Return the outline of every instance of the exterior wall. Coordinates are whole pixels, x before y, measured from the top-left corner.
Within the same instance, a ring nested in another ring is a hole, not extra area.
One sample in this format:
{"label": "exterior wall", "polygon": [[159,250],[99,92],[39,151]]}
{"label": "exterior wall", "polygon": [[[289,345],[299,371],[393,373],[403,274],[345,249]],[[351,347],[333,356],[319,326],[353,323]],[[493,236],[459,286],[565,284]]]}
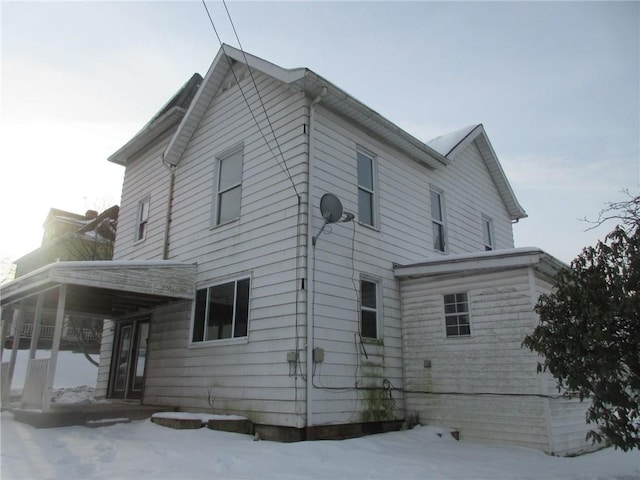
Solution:
{"label": "exterior wall", "polygon": [[[404,331],[404,354],[408,412],[417,412],[421,422],[443,425],[459,430],[462,439],[513,443],[549,451],[543,389],[543,378],[536,374],[537,355],[521,347],[522,338],[535,326],[535,317],[532,311],[531,292],[527,268],[493,273],[413,279],[403,281],[402,292]],[[443,294],[468,292],[471,332],[469,337],[445,337]],[[430,363],[430,367],[425,367],[425,361]]]}
{"label": "exterior wall", "polygon": [[586,423],[586,411],[588,407],[589,400],[587,399],[581,403],[579,399],[554,398],[549,400],[549,409],[551,432],[553,444],[553,453],[557,455],[563,455],[581,453],[598,449],[603,447],[603,445],[593,444],[585,438],[588,431],[597,429],[596,425]]}
{"label": "exterior wall", "polygon": [[[535,448],[557,455],[573,454],[595,449],[585,438],[590,426],[585,423],[586,403],[560,396],[554,378],[548,373],[536,374],[537,354],[521,347],[524,336],[532,331],[538,321],[533,306],[541,294],[550,292],[553,286],[532,268],[511,269],[462,275],[446,275],[403,280],[401,285],[404,328],[404,363],[407,413],[418,413],[421,422],[456,428],[463,439],[508,443]],[[468,292],[471,332],[469,337],[446,337],[444,323],[443,294]]]}
{"label": "exterior wall", "polygon": [[[118,223],[118,228],[113,255],[113,260],[155,260],[162,259],[164,235],[169,187],[169,171],[162,164],[162,154],[169,140],[168,134],[151,147],[145,150],[127,164],[125,171]],[[136,242],[135,235],[137,226],[138,202],[147,197],[151,200],[147,235],[144,240]]]}
{"label": "exterior wall", "polygon": [[[238,275],[248,275],[251,279],[249,331],[247,338],[191,344],[191,306],[189,302],[154,310],[151,320],[151,335],[144,402],[212,411],[206,397],[209,392],[214,399],[214,410],[246,415],[254,422],[296,427],[304,427],[304,385],[300,377],[290,370],[287,353],[303,347],[303,329],[295,324],[304,322],[304,304],[298,301],[297,276],[304,268],[297,242],[305,234],[297,229],[299,210],[306,213],[306,205],[300,204],[291,183],[266,145],[249,112],[233,77],[229,76],[209,106],[177,167],[170,238],[169,259],[178,261],[198,263],[197,287],[202,288]],[[123,197],[123,217],[125,236],[117,253],[130,257],[159,258],[162,233],[154,225],[164,223],[167,172],[159,163],[160,148],[153,155],[138,161],[127,174],[126,188],[140,188],[140,195]],[[263,75],[253,72],[292,177],[301,196],[305,194],[307,146],[304,125],[307,120],[306,100],[300,92],[293,91]],[[243,143],[242,201],[240,219],[214,227],[212,219],[213,196],[217,156]],[[135,213],[137,198],[147,192],[128,175],[148,176],[147,167],[159,175],[157,183],[162,190],[151,190],[150,242],[154,249],[132,245],[133,227],[131,212]],[[272,137],[250,79],[241,67],[236,73],[267,138]],[[272,150],[279,157],[279,150],[272,141]],[[300,215],[300,222],[306,222],[306,215]],[[154,202],[158,192],[162,201]]]}
{"label": "exterior wall", "polygon": [[[475,145],[469,147],[470,153],[455,160],[451,165],[433,170],[389,147],[322,107],[322,102],[317,106],[313,135],[313,184],[312,201],[314,234],[320,230],[323,221],[318,207],[323,194],[329,192],[339,196],[345,210],[356,214],[355,222],[333,224],[316,242],[314,267],[314,346],[325,349],[325,361],[314,368],[314,424],[358,421],[381,414],[380,397],[388,394],[381,389],[385,379],[391,382],[395,405],[391,417],[404,417],[401,304],[399,283],[393,273],[393,265],[412,263],[442,255],[432,249],[432,228],[430,204],[430,184],[445,191],[449,253],[462,253],[484,250],[481,220],[483,212],[493,218],[497,248],[513,247],[510,219]],[[380,282],[382,293],[383,335],[379,342],[364,341],[364,349],[359,338],[359,281],[362,274]],[[357,152],[359,148],[376,157],[377,225],[373,228],[358,222]],[[359,387],[376,387],[382,390],[355,389]]]}
{"label": "exterior wall", "polygon": [[[549,398],[545,399],[546,404],[546,414],[548,418],[548,426],[550,434],[550,442],[549,451],[557,455],[563,455],[579,453],[595,450],[603,447],[586,440],[587,431],[598,427],[586,423],[586,411],[589,405],[589,398],[581,402],[576,398],[566,398],[560,397],[556,381],[549,373],[541,374],[542,390]],[[536,276],[533,289],[535,302],[541,294],[548,294],[554,286],[544,279]]]}
{"label": "exterior wall", "polygon": [[[514,247],[513,232],[510,218],[503,202],[475,143],[473,141],[466,149],[456,156],[449,166],[435,170],[429,180],[430,185],[443,191],[445,200],[446,232],[448,243],[447,254],[453,254],[478,251],[484,251],[484,239],[481,221],[483,215],[492,218],[496,250]],[[430,210],[425,211],[428,218]]]}
{"label": "exterior wall", "polygon": [[[481,215],[493,218],[497,248],[513,247],[510,220],[475,146],[448,166],[433,170],[393,150],[319,105],[312,133],[307,132],[309,99],[266,76],[253,72],[302,203],[257,128],[231,75],[225,79],[195,132],[176,170],[170,233],[169,259],[198,263],[198,289],[243,274],[251,277],[251,300],[248,339],[190,344],[191,304],[152,311],[151,336],[144,402],[169,404],[192,409],[210,409],[205,393],[215,397],[214,409],[245,414],[254,422],[299,427],[306,425],[305,409],[306,393],[304,357],[306,306],[302,284],[306,270],[306,182],[309,135],[313,138],[314,189],[311,193],[314,235],[323,223],[317,206],[323,193],[336,193],[346,209],[357,214],[356,148],[363,148],[376,157],[376,228],[354,222],[331,225],[318,241],[314,254],[313,283],[314,345],[325,350],[325,359],[313,367],[313,425],[404,418],[402,336],[399,281],[393,275],[393,263],[408,264],[443,254],[432,250],[429,186],[444,190],[449,253],[480,251],[483,247]],[[162,255],[170,173],[161,165],[161,155],[168,141],[168,136],[130,162],[126,170],[114,259],[160,259]],[[240,219],[215,227],[212,220],[216,158],[238,145],[243,145],[242,201]],[[382,335],[379,341],[359,341],[359,282],[361,274],[379,282],[382,299]],[[235,64],[236,74],[269,140],[272,136],[243,65]],[[148,196],[152,202],[146,240],[134,243],[138,201]],[[301,360],[292,371],[287,352],[300,352]],[[272,150],[278,157],[280,151],[272,141]]]}

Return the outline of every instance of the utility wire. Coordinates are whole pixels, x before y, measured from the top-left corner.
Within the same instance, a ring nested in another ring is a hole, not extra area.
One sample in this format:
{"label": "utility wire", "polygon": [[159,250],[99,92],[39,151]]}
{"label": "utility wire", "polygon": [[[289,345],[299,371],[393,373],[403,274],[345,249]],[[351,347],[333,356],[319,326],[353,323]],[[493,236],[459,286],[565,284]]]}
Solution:
{"label": "utility wire", "polygon": [[299,197],[297,189],[286,164],[286,161],[271,121],[267,113],[266,108],[251,69],[248,65],[248,60],[246,54],[242,45],[231,16],[225,0],[221,0],[226,11],[236,39],[242,53],[257,94],[264,113],[282,160],[285,172],[288,177],[297,196]]}
{"label": "utility wire", "polygon": [[[225,54],[231,72],[234,78],[246,105],[261,135],[271,154],[288,178],[291,183],[298,200],[300,201],[300,196],[287,167],[281,150],[265,107],[247,61],[246,55],[241,48],[249,72],[254,84],[260,102],[263,108],[267,122],[271,126],[271,130],[282,157],[282,162],[279,160],[265,134],[256,116],[251,107],[247,97],[240,84],[240,81],[235,72],[230,58]],[[218,33],[209,10],[206,4],[205,0],[201,0],[205,9],[211,25],[220,44],[221,48],[224,48],[223,43]],[[232,29],[235,31],[235,27]]]}

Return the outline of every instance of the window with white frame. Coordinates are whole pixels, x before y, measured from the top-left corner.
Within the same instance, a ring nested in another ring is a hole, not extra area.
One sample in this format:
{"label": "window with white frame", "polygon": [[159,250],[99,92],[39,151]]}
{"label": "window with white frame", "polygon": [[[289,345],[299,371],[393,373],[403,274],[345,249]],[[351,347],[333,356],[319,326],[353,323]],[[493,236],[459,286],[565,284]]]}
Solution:
{"label": "window with white frame", "polygon": [[215,200],[215,216],[214,225],[220,225],[239,218],[240,212],[242,185],[243,155],[243,149],[239,148],[220,158],[217,163],[216,189]]}
{"label": "window with white frame", "polygon": [[482,218],[483,237],[484,239],[484,245],[485,251],[490,251],[495,249],[494,243],[493,222],[491,218],[484,216]]}
{"label": "window with white frame", "polygon": [[360,284],[361,303],[360,308],[360,333],[362,337],[375,339],[379,338],[379,318],[380,306],[377,282],[365,279],[361,279]]}
{"label": "window with white frame", "polygon": [[192,342],[200,342],[233,338],[246,337],[248,333],[250,282],[249,277],[232,281],[197,290],[194,310]]}
{"label": "window with white frame", "polygon": [[138,242],[144,240],[146,237],[148,228],[150,205],[150,197],[146,197],[139,201],[137,210],[136,223],[136,227],[134,241]]}
{"label": "window with white frame", "polygon": [[357,154],[358,198],[358,218],[359,222],[368,225],[375,226],[375,166],[374,157],[359,150]]}
{"label": "window with white frame", "polygon": [[445,328],[447,337],[459,336],[470,336],[470,321],[468,295],[466,292],[462,293],[448,294],[444,295]]}
{"label": "window with white frame", "polygon": [[431,189],[431,210],[433,239],[433,249],[436,251],[445,252],[446,245],[445,241],[445,227],[444,202],[443,193],[437,190]]}

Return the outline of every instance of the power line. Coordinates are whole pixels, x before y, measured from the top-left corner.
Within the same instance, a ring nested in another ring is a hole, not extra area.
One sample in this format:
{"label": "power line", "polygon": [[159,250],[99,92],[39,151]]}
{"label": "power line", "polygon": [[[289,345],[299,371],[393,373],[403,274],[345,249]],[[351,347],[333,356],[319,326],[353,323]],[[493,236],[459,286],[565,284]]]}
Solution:
{"label": "power line", "polygon": [[250,76],[266,118],[277,147],[283,162],[285,171],[292,184],[294,190],[297,196],[298,193],[287,166],[285,158],[279,143],[272,124],[266,110],[266,108],[251,69],[248,65],[248,60],[245,52],[240,40],[230,13],[225,0],[221,0],[226,11],[236,39],[244,58],[245,62],[247,65]]}
{"label": "power line", "polygon": [[[225,54],[231,72],[234,78],[246,105],[261,135],[271,154],[285,174],[291,183],[300,204],[300,197],[294,182],[286,165],[286,162],[265,107],[261,97],[256,83],[248,63],[245,53],[240,46],[246,64],[261,104],[267,121],[271,129],[272,134],[280,152],[280,156],[282,157],[282,161],[279,160],[259,123],[241,86],[238,78],[235,72],[230,58]],[[222,49],[224,50],[224,46],[215,26],[212,17],[206,4],[205,0],[201,0],[208,16],[209,20]],[[234,32],[236,31],[231,21]],[[239,41],[238,37],[236,33],[236,37]],[[225,9],[227,8],[225,3]]]}

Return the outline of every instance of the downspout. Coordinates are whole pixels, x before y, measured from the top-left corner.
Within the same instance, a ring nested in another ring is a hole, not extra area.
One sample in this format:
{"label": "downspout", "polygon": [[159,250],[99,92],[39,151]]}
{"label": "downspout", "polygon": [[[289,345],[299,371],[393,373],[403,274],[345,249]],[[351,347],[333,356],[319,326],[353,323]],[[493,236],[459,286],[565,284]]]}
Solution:
{"label": "downspout", "polygon": [[175,182],[175,171],[177,166],[166,162],[163,154],[162,163],[170,172],[168,197],[167,204],[163,245],[163,253],[162,260],[168,260],[169,256],[169,248],[170,228]]}
{"label": "downspout", "polygon": [[309,427],[313,425],[313,410],[312,406],[313,380],[313,356],[314,326],[313,309],[312,305],[314,288],[313,261],[314,250],[312,242],[313,236],[313,211],[312,198],[314,173],[313,169],[314,147],[314,133],[315,107],[327,93],[327,87],[323,86],[321,91],[318,95],[311,103],[309,109],[309,124],[308,167],[307,198],[307,281],[307,299],[306,314],[307,318],[306,339],[306,426]]}

